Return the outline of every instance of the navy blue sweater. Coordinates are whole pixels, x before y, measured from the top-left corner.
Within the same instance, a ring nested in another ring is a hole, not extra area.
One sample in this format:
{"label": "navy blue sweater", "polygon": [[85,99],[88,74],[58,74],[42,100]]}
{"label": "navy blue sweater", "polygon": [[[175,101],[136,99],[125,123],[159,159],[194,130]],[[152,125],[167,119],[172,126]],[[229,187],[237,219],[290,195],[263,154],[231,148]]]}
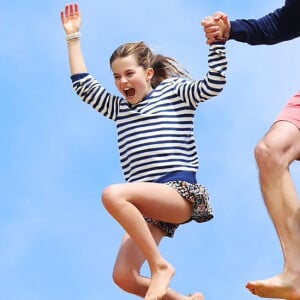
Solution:
{"label": "navy blue sweater", "polygon": [[247,43],[253,45],[267,44],[270,45],[293,39],[300,36],[300,0],[286,0],[284,6],[275,10],[275,11],[264,16],[258,19],[241,19],[230,21],[231,25],[231,30],[229,39]]}

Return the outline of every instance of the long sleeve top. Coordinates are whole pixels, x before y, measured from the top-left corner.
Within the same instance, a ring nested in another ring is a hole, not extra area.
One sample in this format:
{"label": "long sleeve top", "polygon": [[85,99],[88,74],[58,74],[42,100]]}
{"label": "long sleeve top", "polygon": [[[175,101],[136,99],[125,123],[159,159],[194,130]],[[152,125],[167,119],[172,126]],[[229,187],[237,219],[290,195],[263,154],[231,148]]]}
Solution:
{"label": "long sleeve top", "polygon": [[229,39],[247,43],[252,45],[267,44],[274,44],[293,39],[300,36],[300,0],[286,0],[284,6],[258,19],[238,19],[230,22],[231,24],[231,29]]}
{"label": "long sleeve top", "polygon": [[124,175],[127,182],[145,181],[152,182],[167,173],[177,171],[191,171],[196,172],[198,168],[198,158],[194,136],[194,114],[199,103],[218,95],[222,90],[226,82],[225,73],[227,66],[226,53],[224,44],[216,44],[210,46],[208,62],[209,70],[203,80],[194,81],[178,77],[170,78],[163,81],[145,97],[142,101],[135,105],[131,105],[123,98],[110,93],[94,78],[89,73],[72,75],[73,86],[77,94],[81,97],[83,101],[91,105],[94,109],[115,122],[118,136],[118,144],[121,164]]}

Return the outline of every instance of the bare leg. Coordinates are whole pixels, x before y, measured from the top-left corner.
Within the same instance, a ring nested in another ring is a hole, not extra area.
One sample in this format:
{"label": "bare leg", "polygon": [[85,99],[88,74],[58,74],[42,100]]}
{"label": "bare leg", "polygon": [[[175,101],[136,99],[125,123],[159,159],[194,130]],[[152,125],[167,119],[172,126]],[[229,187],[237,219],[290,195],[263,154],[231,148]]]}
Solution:
{"label": "bare leg", "polygon": [[[140,270],[145,260],[144,256],[131,238],[126,234],[125,234],[116,262],[114,269],[113,276],[115,282],[119,287],[128,292],[144,298],[147,291],[150,283],[150,279],[140,275]],[[190,296],[185,296],[169,288],[168,289],[166,295],[162,298],[165,300],[204,300],[202,293],[197,293]],[[159,243],[164,235],[159,228],[151,224],[149,224],[150,229],[157,244]]]}
{"label": "bare leg", "polygon": [[102,200],[104,205],[110,214],[119,222],[135,243],[149,264],[151,275],[150,283],[144,299],[149,300],[161,299],[166,293],[171,279],[175,272],[174,267],[162,257],[155,241],[143,216],[144,215],[160,220],[173,223],[182,223],[190,218],[192,210],[191,204],[185,200],[173,189],[165,184],[151,183],[127,183],[113,185],[105,189],[102,196]]}
{"label": "bare leg", "polygon": [[246,286],[252,293],[261,297],[270,298],[279,298],[283,299],[296,300],[300,299],[300,210],[297,193],[289,171],[289,167],[292,162],[300,157],[300,134],[298,128],[292,124],[284,121],[281,121],[274,124],[271,129],[261,142],[257,145],[255,153],[259,169],[261,188],[267,209],[274,224],[281,244],[284,260],[284,271],[279,275],[263,280],[249,282]]}

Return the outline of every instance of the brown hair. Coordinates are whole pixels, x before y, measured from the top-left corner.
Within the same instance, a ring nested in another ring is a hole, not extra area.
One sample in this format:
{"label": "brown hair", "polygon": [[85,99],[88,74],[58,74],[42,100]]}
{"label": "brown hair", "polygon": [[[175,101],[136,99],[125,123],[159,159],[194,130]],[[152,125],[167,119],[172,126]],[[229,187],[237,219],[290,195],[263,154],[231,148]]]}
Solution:
{"label": "brown hair", "polygon": [[114,60],[118,58],[123,58],[133,54],[136,58],[138,65],[142,66],[145,70],[149,68],[153,68],[154,74],[151,80],[151,85],[154,89],[158,85],[164,80],[168,78],[178,76],[183,77],[190,78],[188,71],[176,60],[170,57],[158,54],[154,54],[150,48],[143,42],[135,42],[131,43],[127,43],[120,46],[113,52],[110,58],[110,67]]}

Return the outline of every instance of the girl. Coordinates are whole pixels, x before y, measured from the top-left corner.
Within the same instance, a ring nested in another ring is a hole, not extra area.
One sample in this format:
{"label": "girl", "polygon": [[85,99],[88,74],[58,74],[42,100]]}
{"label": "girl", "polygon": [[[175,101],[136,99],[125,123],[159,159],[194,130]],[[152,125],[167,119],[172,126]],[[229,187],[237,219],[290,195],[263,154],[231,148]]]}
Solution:
{"label": "girl", "polygon": [[[66,35],[73,86],[78,95],[95,109],[116,123],[121,163],[126,183],[111,185],[103,191],[102,200],[107,211],[119,222],[126,232],[114,267],[113,276],[115,283],[124,290],[148,300],[204,300],[202,294],[198,293],[188,296],[182,295],[169,288],[169,283],[175,272],[174,268],[160,253],[158,246],[164,236],[172,237],[178,225],[190,221],[205,222],[213,217],[205,187],[196,183],[196,172],[198,168],[198,159],[193,131],[193,119],[198,104],[220,93],[225,83],[226,58],[224,44],[210,45],[209,60],[209,70],[204,80],[194,81],[190,79],[187,72],[172,58],[154,54],[144,42],[130,43],[121,46],[115,50],[110,59],[110,64],[116,85],[122,97],[111,94],[88,73],[80,46],[80,37],[81,15],[77,4],[69,4],[61,14],[61,19]],[[152,278],[146,278],[139,273],[144,261],[148,262]]]}

